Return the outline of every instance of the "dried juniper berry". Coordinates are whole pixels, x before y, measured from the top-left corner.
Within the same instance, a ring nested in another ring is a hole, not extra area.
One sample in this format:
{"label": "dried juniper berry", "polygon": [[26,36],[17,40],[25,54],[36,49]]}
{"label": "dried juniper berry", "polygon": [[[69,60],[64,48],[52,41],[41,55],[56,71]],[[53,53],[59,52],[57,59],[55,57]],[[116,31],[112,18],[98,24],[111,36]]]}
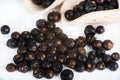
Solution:
{"label": "dried juniper berry", "polygon": [[50,62],[55,62],[57,59],[57,55],[55,54],[48,53],[50,54],[47,54],[46,60]]}
{"label": "dried juniper berry", "polygon": [[9,72],[13,72],[17,69],[16,68],[15,64],[11,63],[10,63],[6,66],[6,70]]}
{"label": "dried juniper berry", "polygon": [[55,0],[43,0],[42,3],[42,7],[45,8],[49,7],[54,1]]}
{"label": "dried juniper berry", "polygon": [[96,37],[89,35],[87,36],[86,37],[86,44],[90,46],[92,45],[92,44],[96,39]]}
{"label": "dried juniper berry", "polygon": [[64,55],[58,55],[57,57],[57,61],[61,63],[66,63],[66,56]]}
{"label": "dried juniper berry", "polygon": [[111,62],[111,56],[108,54],[107,54],[103,56],[102,59],[102,60],[105,64],[109,62],[110,60]]}
{"label": "dried juniper berry", "polygon": [[47,19],[48,17],[48,20],[52,22],[56,22],[60,21],[61,17],[61,14],[60,13],[56,11],[53,11],[49,13]]}
{"label": "dried juniper berry", "polygon": [[7,42],[7,46],[11,48],[16,48],[17,46],[17,41],[14,39],[9,39]]}
{"label": "dried juniper berry", "polygon": [[112,52],[111,58],[115,61],[119,61],[120,59],[120,54],[116,52],[114,52],[113,54]]}
{"label": "dried juniper berry", "polygon": [[104,62],[102,61],[98,61],[96,65],[96,68],[99,70],[104,70],[105,68],[106,67]]}
{"label": "dried juniper berry", "polygon": [[105,32],[105,28],[104,27],[100,25],[100,27],[99,25],[96,29],[96,33],[101,34]]}
{"label": "dried juniper berry", "polygon": [[72,59],[77,57],[78,55],[77,51],[75,50],[68,50],[66,53],[66,58],[68,59]]}
{"label": "dried juniper berry", "polygon": [[18,32],[14,32],[11,34],[11,38],[17,40],[20,38],[20,33]]}
{"label": "dried juniper berry", "polygon": [[86,4],[85,8],[86,12],[91,12],[96,11],[97,5],[94,1],[88,1]]}
{"label": "dried juniper berry", "polygon": [[103,46],[105,50],[111,50],[113,48],[114,44],[111,40],[106,40],[103,42]]}
{"label": "dried juniper berry", "polygon": [[52,69],[57,76],[62,70],[63,68],[63,65],[62,64],[58,62],[54,62],[52,65]]}
{"label": "dried juniper berry", "polygon": [[74,74],[71,70],[67,69],[66,69],[62,71],[60,76],[61,78],[61,80],[73,80],[74,76]]}
{"label": "dried juniper berry", "polygon": [[10,29],[8,25],[3,25],[1,28],[1,33],[4,34],[8,34],[10,31]]}
{"label": "dried juniper berry", "polygon": [[62,41],[60,39],[56,39],[55,38],[54,43],[53,45],[57,47],[60,47],[58,46],[62,45]]}
{"label": "dried juniper berry", "polygon": [[91,61],[87,61],[89,62],[86,62],[86,70],[89,72],[93,72],[95,70],[96,66],[95,62]]}
{"label": "dried juniper berry", "polygon": [[74,18],[74,11],[72,10],[67,10],[64,15],[67,20],[73,20]]}
{"label": "dried juniper berry", "polygon": [[57,37],[63,41],[67,39],[68,37],[66,34],[62,33],[57,36]]}
{"label": "dried juniper berry", "polygon": [[41,61],[44,61],[46,58],[46,54],[43,52],[38,52],[36,56],[37,59]]}
{"label": "dried juniper berry", "polygon": [[70,38],[69,38],[65,40],[65,43],[66,47],[71,48],[73,48],[75,44],[75,43],[74,39]]}
{"label": "dried juniper berry", "polygon": [[78,63],[77,65],[76,63],[75,70],[75,71],[80,72],[81,72],[85,71],[85,67],[84,63]]}
{"label": "dried juniper berry", "polygon": [[36,37],[36,41],[39,42],[39,43],[44,41],[45,39],[45,35],[43,33],[39,33]]}
{"label": "dried juniper berry", "polygon": [[96,50],[96,56],[99,58],[103,57],[106,53],[104,48],[100,48]]}
{"label": "dried juniper berry", "polygon": [[22,46],[26,46],[27,43],[25,42],[27,41],[21,38],[17,41],[18,43],[18,47]]}
{"label": "dried juniper berry", "polygon": [[16,54],[13,58],[14,63],[17,64],[23,61],[24,61],[24,56],[20,54]]}
{"label": "dried juniper berry", "polygon": [[86,53],[86,49],[82,47],[79,47],[78,49],[78,53],[83,55],[84,54]]}
{"label": "dried juniper berry", "polygon": [[77,63],[76,61],[77,60],[71,59],[67,61],[65,65],[70,68],[74,69]]}
{"label": "dried juniper berry", "polygon": [[95,28],[91,25],[90,25],[86,26],[86,27],[84,31],[85,35],[88,36],[89,35],[94,36],[96,32]]}
{"label": "dried juniper berry", "polygon": [[86,62],[87,60],[87,56],[85,55],[78,55],[78,61],[81,62]]}
{"label": "dried juniper berry", "polygon": [[27,61],[31,61],[35,59],[34,53],[30,52],[28,52],[25,56],[25,60]]}
{"label": "dried juniper berry", "polygon": [[44,70],[40,68],[37,68],[33,70],[33,75],[34,77],[39,79],[43,77],[44,75]]}
{"label": "dried juniper berry", "polygon": [[40,62],[37,60],[32,60],[30,63],[30,69],[33,70],[40,67]]}
{"label": "dried juniper berry", "polygon": [[38,35],[40,32],[40,30],[36,28],[35,28],[31,30],[31,35],[34,36]]}
{"label": "dried juniper berry", "polygon": [[38,51],[37,50],[37,45],[35,44],[29,44],[28,46],[27,44],[27,49],[32,52]]}
{"label": "dried juniper berry", "polygon": [[27,52],[27,48],[24,46],[20,46],[19,48],[18,46],[17,53],[20,54],[26,54]]}
{"label": "dried juniper berry", "polygon": [[86,41],[84,37],[83,36],[79,36],[75,41],[75,45],[79,47],[85,47],[86,45]]}
{"label": "dried juniper berry", "polygon": [[46,44],[41,44],[38,48],[39,51],[43,52],[47,51],[48,47]]}
{"label": "dried juniper berry", "polygon": [[51,63],[47,61],[43,61],[41,64],[41,67],[44,69],[50,69],[52,65]]}
{"label": "dried juniper berry", "polygon": [[47,25],[46,25],[48,29],[48,30],[53,31],[54,30],[56,26],[55,23],[51,22],[47,22]]}
{"label": "dried juniper berry", "polygon": [[67,47],[64,45],[60,45],[57,50],[59,50],[57,51],[64,54],[67,50]]}
{"label": "dried juniper berry", "polygon": [[116,71],[119,67],[118,63],[117,63],[114,61],[109,61],[108,66],[107,67],[112,71]]}
{"label": "dried juniper berry", "polygon": [[61,34],[63,32],[61,28],[57,27],[54,29],[54,33],[57,35]]}
{"label": "dried juniper berry", "polygon": [[40,30],[41,27],[45,27],[47,23],[45,19],[40,19],[36,21],[36,25]]}
{"label": "dried juniper berry", "polygon": [[88,54],[88,60],[94,61],[96,59],[96,55],[95,51],[90,51]]}
{"label": "dried juniper berry", "polygon": [[50,69],[49,69],[47,70],[46,70],[45,74],[45,78],[49,79],[53,78],[54,74],[54,71]]}
{"label": "dried juniper berry", "polygon": [[56,36],[55,33],[50,32],[50,33],[47,34],[46,37],[47,40],[54,40]]}
{"label": "dried juniper berry", "polygon": [[20,72],[24,73],[28,72],[29,68],[28,64],[26,63],[28,62],[20,62],[17,66],[17,70]]}
{"label": "dried juniper berry", "polygon": [[95,51],[96,50],[102,47],[102,41],[100,40],[96,40],[92,43],[92,47]]}

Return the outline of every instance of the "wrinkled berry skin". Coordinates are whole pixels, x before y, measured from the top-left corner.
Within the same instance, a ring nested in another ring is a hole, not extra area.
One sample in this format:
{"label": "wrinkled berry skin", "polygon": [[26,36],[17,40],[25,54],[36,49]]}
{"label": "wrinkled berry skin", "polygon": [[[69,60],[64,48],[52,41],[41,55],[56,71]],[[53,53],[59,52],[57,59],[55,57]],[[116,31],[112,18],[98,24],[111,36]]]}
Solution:
{"label": "wrinkled berry skin", "polygon": [[8,25],[3,25],[1,28],[1,33],[4,34],[8,34],[10,31],[10,29]]}

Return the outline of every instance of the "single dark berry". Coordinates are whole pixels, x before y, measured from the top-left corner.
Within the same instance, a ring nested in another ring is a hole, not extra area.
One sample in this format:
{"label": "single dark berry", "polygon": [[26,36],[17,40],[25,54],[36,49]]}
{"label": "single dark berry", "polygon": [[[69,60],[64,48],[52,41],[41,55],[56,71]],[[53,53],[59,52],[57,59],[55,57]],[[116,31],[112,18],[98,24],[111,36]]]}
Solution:
{"label": "single dark berry", "polygon": [[86,45],[86,41],[84,37],[80,36],[75,40],[75,45],[79,47],[85,47]]}
{"label": "single dark berry", "polygon": [[36,37],[36,41],[39,42],[43,42],[45,39],[45,35],[43,33],[39,33]]}
{"label": "single dark berry", "polygon": [[31,34],[33,37],[39,34],[40,33],[39,29],[35,28],[31,30]]}
{"label": "single dark berry", "polygon": [[63,33],[62,33],[57,36],[57,37],[63,41],[69,37],[65,34]]}
{"label": "single dark berry", "polygon": [[119,67],[118,63],[117,63],[114,61],[109,61],[108,66],[108,68],[112,71],[116,71]]}
{"label": "single dark berry", "polygon": [[11,34],[11,38],[14,39],[18,40],[20,37],[20,33],[18,32],[14,32]]}
{"label": "single dark berry", "polygon": [[92,61],[93,61],[97,58],[96,57],[95,51],[90,51],[88,54],[88,59]]}
{"label": "single dark berry", "polygon": [[99,25],[96,29],[96,33],[101,34],[105,32],[105,31],[104,27],[100,25],[100,27]]}
{"label": "single dark berry", "polygon": [[31,1],[37,5],[41,5],[42,4],[42,0],[33,0]]}
{"label": "single dark berry", "polygon": [[40,30],[41,27],[45,27],[47,23],[46,20],[42,19],[40,19],[36,21],[36,25]]}
{"label": "single dark berry", "polygon": [[64,45],[60,45],[57,50],[61,53],[63,53],[63,54],[67,51],[67,47]]}
{"label": "single dark berry", "polygon": [[16,48],[17,46],[17,41],[14,39],[9,39],[7,42],[7,46],[11,48]]}
{"label": "single dark berry", "polygon": [[46,34],[47,34],[48,30],[49,29],[45,26],[46,27],[41,27],[40,30],[41,33]]}
{"label": "single dark berry", "polygon": [[42,52],[38,52],[36,56],[38,60],[43,61],[46,59],[46,54]]}
{"label": "single dark berry", "polygon": [[8,34],[10,31],[10,29],[8,25],[3,25],[1,28],[1,33],[4,34]]}
{"label": "single dark berry", "polygon": [[34,60],[30,62],[30,69],[33,70],[40,67],[40,62],[38,60]]}
{"label": "single dark berry", "polygon": [[84,31],[85,35],[88,36],[89,35],[94,36],[96,32],[94,27],[92,25],[88,25],[88,27],[87,25]]}
{"label": "single dark berry", "polygon": [[54,1],[55,0],[43,0],[42,3],[42,7],[45,8],[49,7]]}
{"label": "single dark berry", "polygon": [[23,61],[24,60],[24,56],[20,54],[16,54],[13,58],[14,63],[17,64]]}
{"label": "single dark berry", "polygon": [[81,47],[78,48],[78,53],[82,55],[84,55],[86,52],[85,48]]}
{"label": "single dark berry", "polygon": [[28,44],[27,47],[28,50],[32,52],[35,52],[37,49],[37,45],[35,44]]}
{"label": "single dark berry", "polygon": [[17,53],[20,54],[26,54],[27,52],[27,50],[25,46],[20,46],[19,48],[18,46]]}
{"label": "single dark berry", "polygon": [[29,39],[31,36],[30,32],[26,31],[24,31],[21,35],[23,39]]}
{"label": "single dark berry", "polygon": [[25,73],[29,70],[29,66],[28,66],[27,62],[22,62],[18,64],[17,67],[18,71],[24,73]]}
{"label": "single dark berry", "polygon": [[25,56],[25,60],[27,61],[31,61],[35,59],[34,53],[30,52],[28,52]]}
{"label": "single dark berry", "polygon": [[75,68],[75,71],[80,72],[86,71],[85,70],[85,65],[82,63],[78,63]]}
{"label": "single dark berry", "polygon": [[84,11],[85,9],[85,7],[86,1],[83,1],[79,3],[78,8],[79,11]]}
{"label": "single dark berry", "polygon": [[89,35],[87,36],[86,37],[86,41],[87,45],[90,45],[88,46],[92,45],[92,44],[96,39],[96,37]]}
{"label": "single dark berry", "polygon": [[78,61],[81,62],[86,62],[87,60],[87,56],[85,55],[79,55],[78,57]]}
{"label": "single dark berry", "polygon": [[62,71],[63,67],[64,66],[60,63],[56,62],[52,64],[52,69],[56,75],[60,73]]}
{"label": "single dark berry", "polygon": [[48,46],[45,44],[43,44],[39,46],[38,49],[39,51],[43,52],[47,51]]}
{"label": "single dark berry", "polygon": [[74,47],[75,43],[74,39],[70,38],[69,38],[65,40],[65,43],[66,47],[70,48]]}
{"label": "single dark berry", "polygon": [[77,50],[68,50],[66,53],[66,58],[69,59],[77,58],[78,55]]}
{"label": "single dark berry", "polygon": [[53,32],[49,33],[46,35],[46,39],[49,40],[54,40],[56,36],[55,33],[51,33]]}
{"label": "single dark berry", "polygon": [[52,22],[59,22],[61,18],[61,14],[58,12],[56,11],[52,11],[54,12],[50,12],[48,15],[48,20]]}
{"label": "single dark berry", "polygon": [[100,48],[96,50],[96,56],[99,58],[103,57],[106,53],[104,48]]}
{"label": "single dark berry", "polygon": [[16,68],[15,64],[11,63],[6,66],[6,70],[9,72],[13,72],[17,69]]}
{"label": "single dark berry", "polygon": [[54,39],[54,44],[53,45],[57,47],[60,47],[58,46],[62,45],[62,41],[60,39],[56,39],[55,41]]}
{"label": "single dark berry", "polygon": [[86,4],[85,10],[87,11],[85,12],[89,12],[96,11],[97,6],[95,2],[93,1],[88,1]]}
{"label": "single dark berry", "polygon": [[45,76],[48,80],[49,79],[53,78],[54,74],[53,70],[49,69],[45,72]]}
{"label": "single dark berry", "polygon": [[18,47],[23,46],[24,46],[28,43],[23,39],[21,37],[18,41]]}
{"label": "single dark berry", "polygon": [[53,31],[54,30],[56,26],[55,23],[51,22],[47,22],[47,28],[51,31]]}
{"label": "single dark berry", "polygon": [[74,69],[76,65],[77,64],[75,60],[71,59],[72,60],[68,60],[66,63],[66,66],[70,68]]}
{"label": "single dark berry", "polygon": [[74,18],[74,11],[72,10],[67,10],[64,15],[67,20],[73,20]]}
{"label": "single dark berry", "polygon": [[105,40],[103,43],[103,48],[104,46],[105,50],[111,50],[113,48],[114,44],[111,40]]}
{"label": "single dark berry", "polygon": [[105,68],[106,67],[104,62],[103,61],[99,61],[98,63],[97,61],[96,68],[99,70],[104,70]]}
{"label": "single dark berry", "polygon": [[40,68],[37,68],[33,70],[33,75],[34,77],[39,79],[43,77],[44,75],[44,70]]}
{"label": "single dark berry", "polygon": [[48,55],[47,53],[46,60],[50,62],[55,62],[57,59],[57,55],[55,54],[49,53]]}
{"label": "single dark berry", "polygon": [[100,40],[96,40],[92,43],[92,47],[95,51],[96,50],[102,47],[102,41]]}
{"label": "single dark berry", "polygon": [[64,55],[58,55],[58,59],[57,57],[58,62],[63,63],[67,62],[66,61],[66,56]]}
{"label": "single dark berry", "polygon": [[62,29],[61,29],[58,27],[56,27],[54,31],[56,35],[58,35],[62,33],[63,32]]}
{"label": "single dark berry", "polygon": [[120,59],[120,54],[116,52],[114,52],[113,54],[112,52],[111,58],[115,61],[119,61]]}
{"label": "single dark berry", "polygon": [[96,66],[95,62],[91,61],[88,61],[86,64],[86,70],[89,72],[93,72],[95,70]]}
{"label": "single dark berry", "polygon": [[55,54],[57,52],[57,48],[52,46],[53,47],[50,47],[49,51],[51,54]]}
{"label": "single dark berry", "polygon": [[[102,60],[105,64],[109,62],[110,60],[111,62],[111,56],[108,54],[107,54],[103,56],[102,59]],[[106,64],[106,66],[107,66],[107,65]]]}
{"label": "single dark berry", "polygon": [[52,65],[51,63],[47,61],[43,61],[41,65],[42,68],[45,69],[50,69]]}
{"label": "single dark berry", "polygon": [[74,76],[74,74],[71,70],[67,69],[66,69],[62,71],[60,76],[61,78],[61,80],[73,80]]}

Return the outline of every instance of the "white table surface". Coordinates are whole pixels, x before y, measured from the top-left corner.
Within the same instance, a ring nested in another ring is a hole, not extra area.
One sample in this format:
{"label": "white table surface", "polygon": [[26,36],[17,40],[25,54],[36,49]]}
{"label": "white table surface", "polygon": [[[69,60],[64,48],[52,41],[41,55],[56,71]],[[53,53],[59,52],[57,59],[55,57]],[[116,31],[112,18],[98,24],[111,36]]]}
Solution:
{"label": "white table surface", "polygon": [[[6,42],[10,37],[10,35],[12,32],[17,31],[21,32],[26,30],[30,31],[31,29],[36,27],[35,25],[35,21],[38,19],[42,18],[46,18],[46,15],[38,14],[36,14],[30,13],[23,3],[24,3],[24,0],[0,0],[0,26],[5,25],[5,24],[9,25],[11,29],[10,34],[7,35],[2,35],[0,32],[0,80],[37,80],[32,76],[32,72],[29,72],[24,74],[17,71],[12,73],[7,72],[5,68],[7,64],[13,62],[13,57],[16,53],[16,49],[11,49],[6,46]],[[120,80],[120,67],[117,71],[113,72],[107,69],[103,70],[105,71],[101,71],[95,70],[94,72],[90,73],[86,72],[80,73],[74,72],[75,75],[73,80]],[[99,38],[98,39],[104,40],[107,39],[111,39],[114,43],[115,44],[113,49],[111,51],[107,51],[108,54],[110,54],[113,52],[119,52],[120,54],[120,23],[116,23],[112,24],[102,24],[105,26],[106,30],[106,31],[104,34],[100,35],[95,35]],[[61,24],[61,22],[60,22],[56,25],[63,29],[64,33],[66,33],[69,37],[76,38],[81,35],[84,36],[83,29],[84,31],[85,25],[77,25]],[[50,80],[60,80],[59,74],[57,77],[55,77],[52,79]],[[44,78],[43,78],[40,80],[48,80]],[[119,63],[118,61],[119,65],[120,65],[120,60]],[[96,26],[95,24],[94,26]]]}

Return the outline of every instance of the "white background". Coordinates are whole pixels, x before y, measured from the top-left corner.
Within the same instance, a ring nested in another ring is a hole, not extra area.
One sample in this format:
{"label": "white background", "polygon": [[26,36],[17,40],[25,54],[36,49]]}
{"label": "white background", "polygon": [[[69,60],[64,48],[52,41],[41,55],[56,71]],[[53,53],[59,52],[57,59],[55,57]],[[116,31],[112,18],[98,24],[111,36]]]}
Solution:
{"label": "white background", "polygon": [[[42,18],[46,18],[46,15],[38,14],[34,14],[29,12],[24,3],[24,0],[0,0],[0,26],[5,25],[5,24],[9,25],[11,29],[10,34],[7,35],[2,35],[0,32],[0,80],[37,80],[32,76],[32,72],[29,72],[24,74],[17,71],[12,73],[7,72],[5,69],[6,65],[11,62],[13,62],[13,57],[16,53],[16,51],[15,49],[11,49],[6,46],[6,42],[10,37],[10,35],[12,32],[17,31],[21,32],[26,30],[30,31],[32,28],[36,27],[35,25],[35,21],[38,19]],[[90,73],[86,72],[80,73],[73,72],[75,73],[74,79],[72,80],[120,80],[120,68],[115,72],[111,72],[111,71],[107,69],[103,71],[101,71],[95,70],[94,72]],[[115,23],[113,24],[102,24],[105,26],[106,30],[107,31],[103,34],[101,35],[97,35],[95,36],[99,37],[97,38],[102,40],[109,39],[113,40],[114,44],[115,44],[113,49],[112,50],[107,52],[109,54],[111,54],[113,52],[119,52],[120,54],[120,23]],[[81,35],[84,36],[83,30],[84,30],[85,25],[77,25],[61,24],[61,22],[56,25],[60,27],[63,29],[64,33],[66,33],[69,37],[76,38]],[[58,76],[50,80],[60,80],[60,77]],[[44,78],[43,78],[40,80],[48,80]],[[96,27],[97,25],[98,24],[94,25]],[[120,60],[119,63],[118,61],[119,65],[120,65]]]}

